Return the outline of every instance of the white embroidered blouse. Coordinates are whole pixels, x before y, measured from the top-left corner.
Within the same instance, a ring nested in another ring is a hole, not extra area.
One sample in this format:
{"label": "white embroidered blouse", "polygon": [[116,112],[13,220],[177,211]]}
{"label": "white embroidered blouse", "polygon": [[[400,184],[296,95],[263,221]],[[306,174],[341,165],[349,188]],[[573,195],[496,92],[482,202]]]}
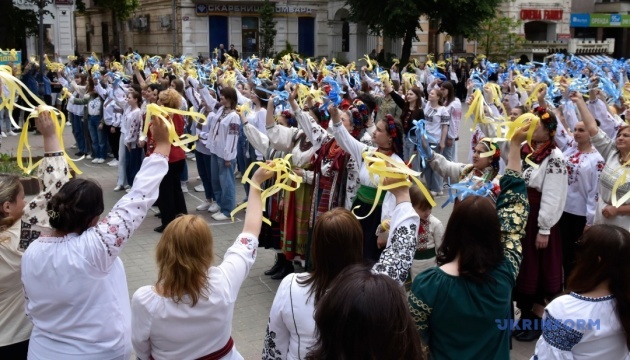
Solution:
{"label": "white embroidered blouse", "polygon": [[[262,360],[304,359],[308,352],[308,348],[314,345],[316,340],[316,325],[313,317],[315,309],[314,298],[308,295],[312,285],[301,286],[296,281],[308,278],[308,272],[285,277],[279,287],[270,311],[270,316],[264,343]],[[402,285],[405,281],[413,260],[413,255],[416,249],[416,235],[418,231],[419,217],[412,207],[410,202],[404,202],[397,205],[392,216],[391,232],[389,236],[388,245],[380,256],[380,260],[372,268],[373,273],[387,275]]]}
{"label": "white embroidered blouse", "polygon": [[56,360],[92,360],[113,359],[128,360],[131,354],[131,314],[125,270],[119,256],[125,244],[140,225],[150,207],[157,199],[160,183],[168,168],[167,158],[158,154],[146,157],[130,192],[120,199],[104,219],[81,234],[69,234],[63,237],[40,237],[29,246],[22,258],[22,278],[26,302],[26,313],[34,325],[29,345],[29,359]]}
{"label": "white embroidered blouse", "polygon": [[[193,308],[187,301],[176,303],[171,299],[157,294],[153,286],[143,286],[134,293],[132,300],[132,328],[131,335],[134,349],[138,358],[144,360],[152,358],[156,360],[185,359],[196,359],[220,350],[225,346],[231,336],[234,307],[241,285],[247,277],[256,257],[259,238],[250,234],[242,233],[227,251],[221,264],[208,269],[208,280],[204,294]],[[234,346],[231,351],[221,359],[232,360],[243,359]]]}

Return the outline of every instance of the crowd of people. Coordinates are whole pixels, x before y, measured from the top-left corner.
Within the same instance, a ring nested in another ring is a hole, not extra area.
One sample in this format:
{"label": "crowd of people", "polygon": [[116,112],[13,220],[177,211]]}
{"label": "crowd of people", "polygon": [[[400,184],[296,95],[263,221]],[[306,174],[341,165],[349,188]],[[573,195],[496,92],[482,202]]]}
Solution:
{"label": "crowd of people", "polygon": [[[114,159],[107,165],[119,167],[115,191],[128,191],[104,217],[103,190],[91,179],[72,179],[48,108],[39,108],[31,128],[41,135],[46,155],[38,170],[43,192],[27,204],[18,176],[0,174],[0,358],[37,359],[129,359],[133,350],[139,359],[242,359],[231,336],[232,316],[239,289],[252,267],[259,247],[276,251],[276,262],[264,274],[281,282],[272,305],[262,351],[262,359],[394,358],[399,359],[508,359],[511,341],[538,341],[532,359],[630,359],[630,232],[630,127],[626,122],[626,64],[620,61],[595,64],[557,55],[547,63],[495,64],[485,59],[412,62],[399,69],[397,61],[386,71],[368,57],[361,68],[288,55],[277,60],[255,58],[239,59],[220,53],[225,60],[128,56],[100,61],[94,55],[62,64],[49,62],[47,79],[61,87],[57,96],[44,97],[37,84],[37,64],[27,64],[22,81],[31,92],[19,104],[33,103],[32,95],[68,114],[78,156],[103,165],[111,152]],[[162,234],[156,248],[158,281],[129,295],[120,254],[154,203],[160,208],[161,225],[154,230]],[[217,266],[214,262],[212,232],[205,219],[188,213],[185,198],[189,159],[195,161],[206,200],[194,210],[211,212],[213,220],[228,220],[238,203],[248,203],[242,232]],[[303,179],[295,191],[280,191],[263,201],[260,190],[276,186],[275,173],[255,163],[265,160],[272,168],[289,154],[292,172]],[[373,172],[370,160],[376,153],[421,173],[422,186],[410,185],[407,180]],[[464,105],[475,120],[468,160],[459,162],[456,155]],[[431,213],[436,199],[453,203],[453,212],[445,226]],[[244,182],[245,199],[236,199],[237,175],[245,176],[250,169],[251,182]],[[194,140],[194,153],[172,142],[171,133]],[[16,107],[11,115],[17,123],[29,113]],[[166,111],[167,117],[150,116],[155,105]],[[568,321],[600,324],[596,327],[573,326]],[[514,326],[514,301],[520,314]],[[306,271],[295,274],[295,263]]]}

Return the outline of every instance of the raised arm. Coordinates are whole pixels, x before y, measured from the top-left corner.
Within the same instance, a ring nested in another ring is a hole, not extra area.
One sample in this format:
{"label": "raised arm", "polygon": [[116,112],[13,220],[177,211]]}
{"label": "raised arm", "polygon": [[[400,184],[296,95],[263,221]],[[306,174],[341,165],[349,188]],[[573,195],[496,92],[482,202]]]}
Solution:
{"label": "raised arm", "polygon": [[167,126],[156,116],[152,121],[153,125],[151,130],[156,144],[155,150],[151,156],[145,158],[129,193],[119,200],[106,217],[94,227],[87,230],[90,239],[97,239],[97,243],[90,247],[91,251],[86,254],[91,263],[101,271],[108,272],[126,243],[145,218],[149,207],[156,201],[159,193],[159,185],[168,169],[168,158],[171,148]]}
{"label": "raised arm", "polygon": [[346,128],[342,124],[339,111],[336,107],[332,106],[328,108],[333,124],[333,134],[340,147],[350,154],[355,160],[359,167],[363,162],[362,153],[369,148],[364,144],[352,137]]}
{"label": "raised arm", "polygon": [[[391,221],[388,245],[382,253],[377,263],[373,266],[372,271],[376,273],[381,273],[389,276],[401,285],[404,283],[409,273],[416,248],[417,235],[419,222],[419,217],[412,207],[409,192],[409,186],[403,186],[388,190],[396,197],[396,204]],[[387,185],[397,182],[397,180],[387,178],[383,183]]]}

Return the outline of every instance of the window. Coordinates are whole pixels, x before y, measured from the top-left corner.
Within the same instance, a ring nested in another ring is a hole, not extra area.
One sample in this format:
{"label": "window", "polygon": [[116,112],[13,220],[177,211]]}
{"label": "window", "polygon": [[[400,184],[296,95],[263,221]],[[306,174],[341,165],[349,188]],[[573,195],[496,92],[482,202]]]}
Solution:
{"label": "window", "polygon": [[347,20],[343,20],[342,29],[342,52],[349,52],[350,50],[349,51],[350,46],[349,41],[350,36],[349,35],[349,23]]}

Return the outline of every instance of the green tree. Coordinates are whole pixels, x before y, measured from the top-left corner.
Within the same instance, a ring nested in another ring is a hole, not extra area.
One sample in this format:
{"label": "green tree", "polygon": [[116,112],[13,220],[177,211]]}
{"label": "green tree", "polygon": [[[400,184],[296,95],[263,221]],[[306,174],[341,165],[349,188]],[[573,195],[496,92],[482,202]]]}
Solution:
{"label": "green tree", "polygon": [[260,37],[261,47],[260,49],[262,57],[268,57],[272,56],[275,42],[275,37],[277,33],[275,26],[277,22],[273,21],[275,8],[270,2],[269,0],[264,0],[263,4],[260,8],[259,12],[261,24],[260,25]]}
{"label": "green tree", "polygon": [[350,7],[350,20],[367,25],[369,30],[374,34],[381,35],[395,39],[403,38],[403,46],[400,60],[402,64],[407,63],[410,56],[412,43],[416,36],[416,29],[421,29],[419,21],[421,16],[425,16],[438,23],[438,32],[445,32],[453,36],[461,35],[468,37],[476,32],[481,22],[494,17],[498,5],[505,0],[427,0],[423,1],[413,0],[346,0],[346,4]]}
{"label": "green tree", "polygon": [[468,38],[472,40],[476,40],[481,51],[484,54],[492,61],[504,61],[509,59],[513,54],[515,49],[519,49],[525,39],[517,33],[522,21],[500,15],[494,18],[486,20],[481,23],[477,31]]}
{"label": "green tree", "polygon": [[21,49],[27,37],[38,35],[38,26],[39,22],[37,12],[29,9],[21,9],[11,5],[9,5],[0,12],[0,29],[2,29],[0,48],[6,48],[10,49],[14,48],[18,50]]}

